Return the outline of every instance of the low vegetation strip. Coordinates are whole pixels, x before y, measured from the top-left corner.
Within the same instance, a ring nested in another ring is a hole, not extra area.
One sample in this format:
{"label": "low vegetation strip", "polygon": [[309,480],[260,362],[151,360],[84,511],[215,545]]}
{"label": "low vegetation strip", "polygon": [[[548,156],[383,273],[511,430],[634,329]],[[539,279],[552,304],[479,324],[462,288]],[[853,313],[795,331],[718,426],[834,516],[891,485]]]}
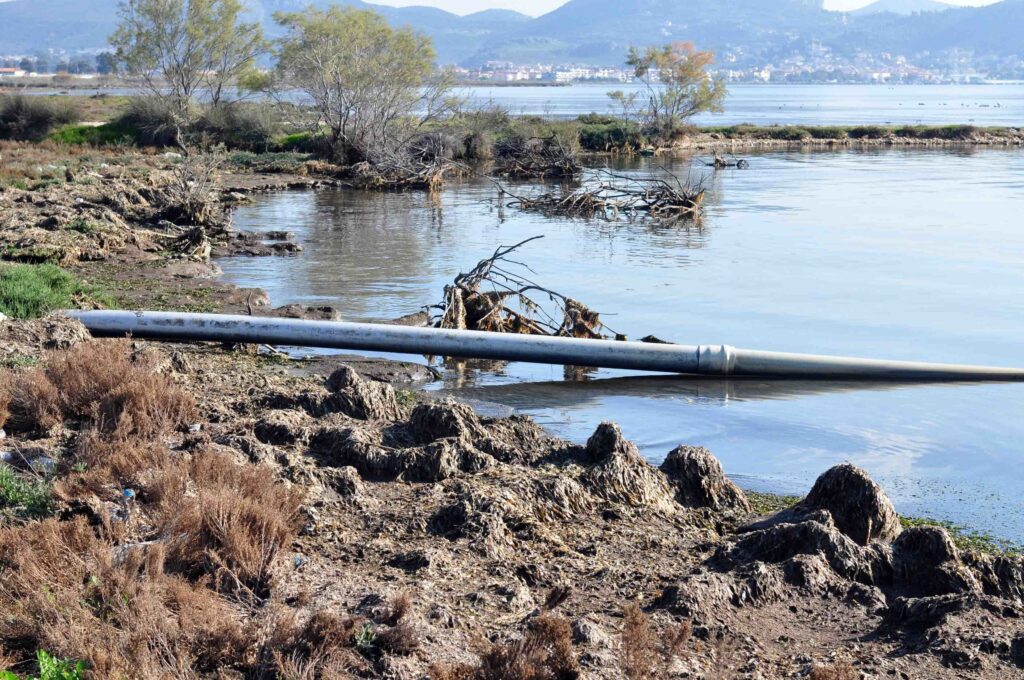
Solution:
{"label": "low vegetation strip", "polygon": [[0,262],[0,313],[11,318],[24,319],[38,318],[55,310],[74,308],[106,302],[108,297],[99,290],[86,284],[69,272],[54,265],[7,264]]}

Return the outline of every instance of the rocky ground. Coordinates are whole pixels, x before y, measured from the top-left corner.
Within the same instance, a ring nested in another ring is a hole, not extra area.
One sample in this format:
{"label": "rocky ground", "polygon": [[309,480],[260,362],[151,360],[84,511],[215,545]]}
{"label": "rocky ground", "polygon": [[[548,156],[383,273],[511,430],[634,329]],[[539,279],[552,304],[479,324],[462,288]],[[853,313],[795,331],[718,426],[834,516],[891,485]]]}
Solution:
{"label": "rocky ground", "polygon": [[[205,346],[136,346],[134,354],[155,350],[158,359],[148,364],[193,396],[197,407],[190,422],[165,436],[173,455],[191,458],[210,451],[265,472],[302,496],[292,540],[275,557],[272,595],[263,604],[352,614],[386,634],[396,597],[402,598],[409,644],[358,647],[344,675],[307,677],[470,678],[800,678],[997,678],[1024,677],[1024,562],[1021,558],[960,552],[942,528],[903,529],[886,495],[859,469],[845,465],[827,470],[800,504],[767,517],[757,515],[708,450],[680,445],[657,468],[644,460],[614,424],[602,424],[584,446],[552,438],[528,418],[482,418],[466,405],[429,401],[380,380],[405,373],[346,362],[298,362]],[[87,333],[73,321],[0,322],[0,340],[7,351],[36,359],[49,350],[87,345]],[[12,430],[1,448],[18,451],[26,469],[40,456],[60,462],[73,455],[82,427],[70,425],[43,433]],[[502,653],[549,625],[567,630],[563,661],[520,673]],[[63,496],[63,515],[117,513],[117,488]],[[141,528],[121,544],[173,543],[173,536]],[[510,666],[502,673],[487,675],[480,668],[496,656]],[[142,518],[148,514],[146,481],[138,480]],[[13,646],[0,624],[0,645]]]}

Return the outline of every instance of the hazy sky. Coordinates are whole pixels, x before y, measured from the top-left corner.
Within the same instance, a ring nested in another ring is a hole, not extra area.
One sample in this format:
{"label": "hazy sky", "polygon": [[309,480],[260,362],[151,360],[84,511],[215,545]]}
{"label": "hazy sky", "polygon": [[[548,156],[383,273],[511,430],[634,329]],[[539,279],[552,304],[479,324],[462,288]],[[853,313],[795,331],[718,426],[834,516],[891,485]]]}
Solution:
{"label": "hazy sky", "polygon": [[[539,15],[549,11],[563,4],[567,0],[367,0],[374,3],[398,6],[415,5],[429,5],[439,7],[460,14],[465,14],[486,9],[497,8],[513,9],[528,14]],[[868,5],[872,0],[825,0],[826,8],[837,10],[849,10]],[[950,4],[971,5],[981,5],[990,4],[998,0],[944,0]]]}

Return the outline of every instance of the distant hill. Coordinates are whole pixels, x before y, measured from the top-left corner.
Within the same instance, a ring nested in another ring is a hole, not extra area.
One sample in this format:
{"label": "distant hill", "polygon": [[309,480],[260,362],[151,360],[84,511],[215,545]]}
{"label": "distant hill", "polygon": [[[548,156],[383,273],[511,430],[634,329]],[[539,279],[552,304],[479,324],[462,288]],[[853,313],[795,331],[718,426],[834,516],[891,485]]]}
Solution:
{"label": "distant hill", "polygon": [[[531,21],[531,17],[510,10],[488,10],[463,17],[431,7],[394,7],[373,5],[357,0],[244,0],[250,18],[262,22],[271,36],[280,34],[272,18],[276,11],[300,11],[311,4],[323,8],[338,4],[377,10],[396,26],[409,25],[433,37],[441,62],[458,63],[472,56],[488,43],[521,27]],[[12,0],[0,3],[0,54],[23,53],[51,47],[72,51],[104,48],[117,23],[118,0]]]}
{"label": "distant hill", "polygon": [[866,15],[887,12],[899,15],[908,15],[919,12],[939,12],[951,9],[952,5],[934,0],[879,0],[852,12],[855,15]]}
{"label": "distant hill", "polygon": [[[360,0],[244,0],[250,17],[263,22],[272,37],[280,33],[272,19],[275,11],[299,11],[311,3],[320,7],[341,4],[378,10],[394,25],[409,25],[433,37],[441,63],[475,65],[491,59],[528,63],[620,64],[629,46],[685,40],[720,53],[722,66],[738,68],[774,63],[826,47],[838,55],[851,57],[861,51],[937,55],[957,47],[980,57],[1003,58],[1024,55],[1024,0],[1006,0],[984,7],[954,8],[932,0],[881,0],[856,13],[826,11],[821,0],[572,0],[536,20],[509,10],[488,10],[462,17],[431,7],[395,7],[372,5]],[[103,48],[116,23],[117,0],[12,0],[0,3],[0,54],[23,53],[49,47],[77,50]]]}

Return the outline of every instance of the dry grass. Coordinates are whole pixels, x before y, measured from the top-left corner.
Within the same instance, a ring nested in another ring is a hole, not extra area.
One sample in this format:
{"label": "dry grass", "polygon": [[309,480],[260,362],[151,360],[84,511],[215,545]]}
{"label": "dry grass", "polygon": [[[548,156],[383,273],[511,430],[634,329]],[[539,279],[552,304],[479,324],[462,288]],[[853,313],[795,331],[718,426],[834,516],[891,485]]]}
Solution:
{"label": "dry grass", "polygon": [[12,379],[9,373],[5,371],[0,371],[0,429],[5,426],[10,416],[9,408],[11,401]]}
{"label": "dry grass", "polygon": [[673,660],[682,655],[686,645],[692,637],[692,623],[685,621],[671,626],[659,637],[652,628],[649,618],[637,603],[631,603],[623,609],[623,624],[619,662],[624,676],[628,680],[650,680],[667,676]]}
{"label": "dry grass", "polygon": [[579,677],[578,660],[572,645],[571,627],[566,619],[545,613],[534,620],[528,632],[520,639],[504,645],[495,645],[481,656],[481,663],[472,676],[473,680],[573,680]]}
{"label": "dry grass", "polygon": [[188,423],[196,415],[194,400],[166,376],[153,372],[153,357],[133,355],[128,340],[113,341],[93,341],[51,356],[45,368],[33,369],[14,378],[10,404],[12,426],[17,430],[47,432],[66,419],[82,419],[104,433],[151,438]]}
{"label": "dry grass", "polygon": [[859,680],[860,674],[849,662],[838,662],[828,666],[815,666],[808,675],[808,680]]}
{"label": "dry grass", "polygon": [[384,619],[389,628],[378,633],[375,637],[375,645],[385,652],[401,656],[407,656],[419,649],[421,643],[419,634],[415,627],[409,620],[412,609],[412,600],[410,594],[403,591],[393,597]]}
{"label": "dry grass", "polygon": [[173,569],[194,578],[212,576],[216,589],[251,603],[263,601],[269,594],[275,576],[274,569],[276,558],[291,546],[299,527],[299,508],[302,498],[300,491],[278,483],[269,470],[248,465],[239,465],[227,455],[200,451],[190,461],[168,469],[154,492],[158,500],[155,521],[158,530],[168,543],[168,563]]}
{"label": "dry grass", "polygon": [[0,591],[0,639],[8,653],[29,659],[41,647],[61,657],[86,660],[95,677],[190,678],[215,670],[227,661],[244,657],[248,637],[236,610],[209,590],[163,573],[163,555],[158,546],[119,551],[81,518],[71,522],[46,521],[0,531],[0,570],[5,574]]}
{"label": "dry grass", "polygon": [[[157,373],[154,357],[132,354],[130,342],[90,342],[50,357],[44,368],[3,376],[2,394],[10,397],[12,419],[24,432],[50,430],[67,418],[79,421],[68,429],[76,461],[83,468],[56,481],[54,494],[69,507],[87,508],[85,514],[66,521],[50,520],[0,528],[0,646],[6,662],[29,663],[38,649],[87,662],[92,677],[155,679],[212,677],[223,668],[237,669],[246,677],[306,677],[316,680],[345,677],[351,664],[354,624],[325,614],[310,615],[301,626],[288,625],[267,606],[279,558],[298,534],[301,493],[276,481],[271,470],[238,464],[226,455],[202,450],[191,453],[169,450],[162,437],[196,415],[192,399],[168,378]],[[115,517],[110,511],[112,499],[128,510],[122,488],[138,491],[128,516]],[[408,602],[395,602],[396,623],[408,610]]]}
{"label": "dry grass", "polygon": [[8,423],[14,431],[32,431],[47,432],[61,423],[62,415],[60,394],[42,369],[33,369],[15,377],[11,382]]}

